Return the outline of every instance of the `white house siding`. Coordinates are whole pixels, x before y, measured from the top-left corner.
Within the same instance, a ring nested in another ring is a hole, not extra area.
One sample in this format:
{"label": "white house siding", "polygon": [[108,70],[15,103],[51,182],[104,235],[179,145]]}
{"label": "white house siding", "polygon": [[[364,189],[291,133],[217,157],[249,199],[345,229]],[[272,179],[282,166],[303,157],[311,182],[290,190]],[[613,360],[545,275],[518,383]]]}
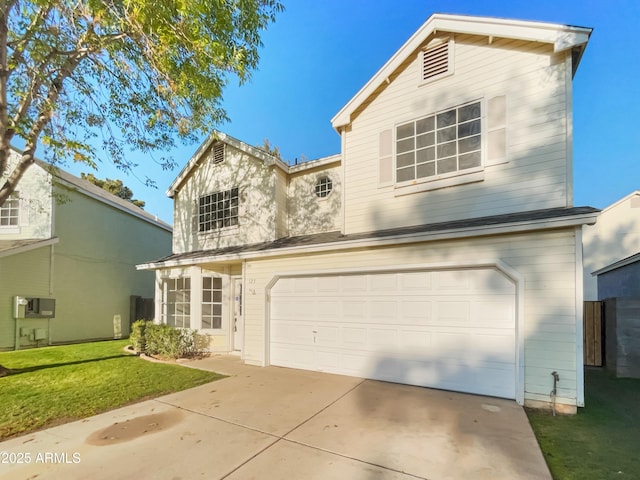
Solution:
{"label": "white house siding", "polygon": [[[276,178],[273,167],[269,167],[261,160],[255,158],[227,144],[224,162],[215,164],[211,158],[211,151],[204,154],[202,159],[179,188],[174,199],[174,220],[173,253],[179,253],[270,241],[276,239]],[[203,233],[193,233],[194,216],[197,212],[196,205],[200,196],[230,189],[240,187],[239,225]]]}
{"label": "white house siding", "polygon": [[[19,185],[17,192],[20,199],[19,227],[0,227],[1,240],[34,239],[46,239],[52,236],[51,224],[52,220],[52,206],[53,202],[51,180],[50,175],[38,165],[32,165],[25,173]],[[9,158],[9,172],[17,162],[18,154],[11,150]]]}
{"label": "white house siding", "polygon": [[576,343],[576,308],[575,235],[572,229],[431,242],[328,253],[306,253],[247,261],[245,281],[247,285],[245,300],[245,342],[244,359],[250,363],[261,364],[265,361],[267,304],[264,290],[277,274],[296,272],[326,272],[338,269],[350,269],[425,264],[431,265],[450,264],[462,264],[480,261],[502,261],[524,277],[524,333],[524,370],[525,401],[550,401],[549,394],[552,388],[552,371],[559,372],[558,402],[575,406],[577,402],[578,374]]}
{"label": "white house siding", "polygon": [[584,260],[584,286],[585,300],[592,301],[598,300],[597,280],[591,273],[637,253],[640,251],[640,192],[634,192],[606,208],[601,212],[595,225],[591,226],[585,226],[583,230]]}
{"label": "white house siding", "polygon": [[[346,233],[351,233],[521,211],[567,206],[571,202],[567,186],[567,107],[565,82],[571,79],[567,74],[564,54],[553,55],[551,46],[512,40],[496,39],[490,45],[486,37],[455,35],[455,74],[424,85],[419,84],[418,50],[403,64],[365,105],[354,114],[351,128],[347,129],[343,159],[345,163],[345,184],[349,185],[345,198]],[[380,132],[394,129],[395,125],[476,99],[487,99],[500,95],[506,96],[507,114],[507,162],[485,167],[483,181],[425,192],[402,195],[403,191],[392,186],[378,187],[378,149]]]}
{"label": "white house siding", "polygon": [[[288,190],[288,213],[289,235],[292,236],[340,230],[341,226],[341,204],[342,194],[341,169],[340,164],[333,164],[328,166],[305,170],[290,175]],[[332,192],[325,198],[319,198],[314,191],[318,179],[325,176],[331,179],[333,188]]]}

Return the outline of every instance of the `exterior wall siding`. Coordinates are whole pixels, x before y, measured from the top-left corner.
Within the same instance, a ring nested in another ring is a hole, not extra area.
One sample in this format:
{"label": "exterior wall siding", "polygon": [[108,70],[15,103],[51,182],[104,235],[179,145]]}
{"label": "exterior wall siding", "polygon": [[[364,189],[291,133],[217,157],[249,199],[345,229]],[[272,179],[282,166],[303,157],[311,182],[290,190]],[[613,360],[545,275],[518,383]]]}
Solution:
{"label": "exterior wall siding", "polygon": [[[227,144],[225,148],[225,160],[217,164],[213,162],[211,150],[205,153],[199,165],[195,167],[176,194],[174,200],[174,225],[173,248],[174,253],[220,248],[228,246],[257,243],[275,240],[278,227],[276,213],[277,198],[276,191],[277,179],[273,167],[266,166],[263,162]],[[231,189],[236,187],[240,188],[239,225],[210,231],[205,233],[193,232],[194,221],[197,222],[197,202],[200,196]]]}
{"label": "exterior wall siding", "polygon": [[640,192],[635,192],[620,201],[604,209],[599,216],[596,224],[592,226],[584,226],[583,231],[584,257],[584,278],[585,300],[596,300],[606,298],[598,295],[598,280],[591,273],[639,252],[640,238]]}
{"label": "exterior wall siding", "polygon": [[115,331],[114,322],[119,323],[123,338],[129,334],[130,316],[130,295],[136,295],[151,299],[154,294],[154,273],[149,271],[136,271],[136,265],[151,258],[158,258],[169,254],[171,246],[171,232],[162,229],[72,190],[65,189],[61,191],[70,201],[56,207],[55,235],[59,237],[59,243],[54,246],[53,295],[56,300],[56,317],[52,322],[51,341],[57,343],[96,339],[114,338]]}
{"label": "exterior wall siding", "polygon": [[[38,297],[51,298],[53,293],[51,282],[51,253],[53,246],[47,246],[10,256],[0,257],[0,306],[0,350],[13,350],[15,346],[16,321],[13,317],[13,297],[17,295],[28,297]],[[21,319],[18,328],[47,328],[47,320],[41,319]],[[35,346],[35,343],[26,336],[18,338],[19,347]]]}
{"label": "exterior wall siding", "polygon": [[244,358],[248,363],[263,364],[265,357],[265,349],[268,342],[266,287],[275,275],[286,272],[318,272],[342,269],[395,266],[419,264],[467,263],[479,260],[501,260],[519,272],[524,278],[524,332],[519,332],[524,338],[525,371],[524,375],[525,401],[548,401],[552,385],[551,372],[555,370],[560,374],[561,381],[558,392],[558,402],[576,406],[578,378],[576,343],[576,314],[575,235],[572,229],[541,233],[517,234],[446,241],[439,241],[329,253],[310,253],[247,261],[245,282],[250,286],[245,296],[245,343]]}
{"label": "exterior wall siding", "polygon": [[[288,217],[289,235],[293,236],[340,230],[341,226],[341,204],[342,192],[341,169],[339,163],[331,166],[315,168],[291,175],[288,190]],[[318,178],[327,177],[332,181],[332,191],[327,197],[319,198],[314,191]]]}
{"label": "exterior wall siding", "polygon": [[[565,82],[571,79],[566,75],[565,55],[553,55],[551,46],[499,39],[488,45],[487,39],[459,34],[455,38],[455,74],[425,85],[419,85],[418,50],[389,79],[390,83],[380,89],[354,114],[352,124],[346,134],[345,163],[345,183],[349,185],[345,199],[346,233],[351,233],[530,210],[567,206],[570,202],[567,178],[567,108]],[[423,192],[407,194],[394,186],[378,187],[378,136],[382,131],[395,129],[395,125],[473,100],[489,98],[505,94],[507,107],[507,162],[484,167],[484,181]]]}
{"label": "exterior wall siding", "polygon": [[[20,206],[19,219],[20,225],[18,231],[11,227],[0,227],[0,239],[5,240],[32,239],[46,239],[52,236],[51,226],[52,222],[52,206],[53,202],[50,175],[38,165],[33,165],[24,175],[19,185],[17,192],[20,199]],[[10,151],[8,172],[17,161],[17,152]]]}

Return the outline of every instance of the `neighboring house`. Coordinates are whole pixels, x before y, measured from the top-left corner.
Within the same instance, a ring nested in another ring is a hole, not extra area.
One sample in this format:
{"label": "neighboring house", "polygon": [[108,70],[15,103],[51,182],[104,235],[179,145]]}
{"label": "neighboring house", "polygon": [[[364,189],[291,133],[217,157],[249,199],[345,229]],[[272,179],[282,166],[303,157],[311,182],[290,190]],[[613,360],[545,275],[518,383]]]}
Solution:
{"label": "neighboring house", "polygon": [[173,255],[138,266],[156,271],[156,321],[200,330],[212,336],[212,351],[238,352],[246,363],[300,368],[515,399],[519,404],[550,405],[554,371],[558,373],[557,408],[570,412],[584,404],[582,354],[582,225],[596,222],[597,209],[573,206],[572,169],[572,80],[592,29],[542,23],[434,14],[331,120],[343,143],[340,155],[289,167],[269,154],[215,131],[186,165],[167,192],[175,204]]}
{"label": "neighboring house", "polygon": [[[0,350],[128,336],[130,319],[131,296],[154,297],[154,274],[136,271],[135,265],[152,254],[165,255],[171,251],[171,227],[129,202],[119,198],[86,181],[58,169],[52,170],[48,164],[38,161],[25,174],[13,196],[0,207]],[[16,297],[42,300],[16,306]],[[12,152],[10,161],[15,163],[18,153]],[[17,314],[26,318],[14,319]]]}
{"label": "neighboring house", "polygon": [[610,298],[629,297],[634,297],[640,299],[640,252],[622,259],[593,272],[593,276],[597,277],[597,295],[599,300],[605,300]]}
{"label": "neighboring house", "polygon": [[[604,209],[599,215],[597,224],[585,228],[583,234],[584,278],[584,298],[589,301],[602,300],[609,297],[624,296],[630,295],[613,295],[610,285],[600,293],[600,283],[608,279],[617,282],[620,274],[626,274],[638,268],[625,261],[625,269],[611,274],[607,273],[616,264],[640,252],[640,191],[635,191]],[[633,289],[638,287],[629,284],[624,288]],[[595,271],[601,271],[601,275],[596,278]]]}

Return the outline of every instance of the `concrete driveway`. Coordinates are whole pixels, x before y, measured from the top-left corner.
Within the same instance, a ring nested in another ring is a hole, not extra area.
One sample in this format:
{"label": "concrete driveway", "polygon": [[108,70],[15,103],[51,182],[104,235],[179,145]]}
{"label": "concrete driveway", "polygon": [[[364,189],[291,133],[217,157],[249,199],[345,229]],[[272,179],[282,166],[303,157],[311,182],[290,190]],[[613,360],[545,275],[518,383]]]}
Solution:
{"label": "concrete driveway", "polygon": [[4,479],[168,479],[349,479],[360,480],[383,479],[552,479],[523,409],[512,401],[276,367],[261,368],[243,365],[237,358],[217,356],[193,362],[194,366],[232,375],[226,379],[0,443],[0,477]]}

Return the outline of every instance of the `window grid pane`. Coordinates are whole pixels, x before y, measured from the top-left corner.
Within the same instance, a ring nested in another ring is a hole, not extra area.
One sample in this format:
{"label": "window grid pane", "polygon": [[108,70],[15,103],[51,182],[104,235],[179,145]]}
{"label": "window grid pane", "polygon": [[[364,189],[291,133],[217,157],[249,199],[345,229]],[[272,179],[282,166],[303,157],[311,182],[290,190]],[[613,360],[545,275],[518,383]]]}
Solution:
{"label": "window grid pane", "polygon": [[200,197],[198,204],[198,231],[203,232],[238,225],[239,215],[239,188],[233,188],[226,191],[217,192]]}
{"label": "window grid pane", "polygon": [[19,200],[18,193],[14,192],[3,204],[0,208],[0,226],[19,226]]}
{"label": "window grid pane", "polygon": [[222,279],[219,277],[203,277],[203,288],[202,295],[203,299],[202,306],[202,329],[218,329],[222,328]]}
{"label": "window grid pane", "polygon": [[481,166],[481,102],[474,102],[434,114],[396,127],[396,181],[401,182],[447,174]]}
{"label": "window grid pane", "polygon": [[190,327],[190,277],[180,277],[182,278],[165,279],[163,283],[163,291],[162,322],[173,327],[186,328]]}

